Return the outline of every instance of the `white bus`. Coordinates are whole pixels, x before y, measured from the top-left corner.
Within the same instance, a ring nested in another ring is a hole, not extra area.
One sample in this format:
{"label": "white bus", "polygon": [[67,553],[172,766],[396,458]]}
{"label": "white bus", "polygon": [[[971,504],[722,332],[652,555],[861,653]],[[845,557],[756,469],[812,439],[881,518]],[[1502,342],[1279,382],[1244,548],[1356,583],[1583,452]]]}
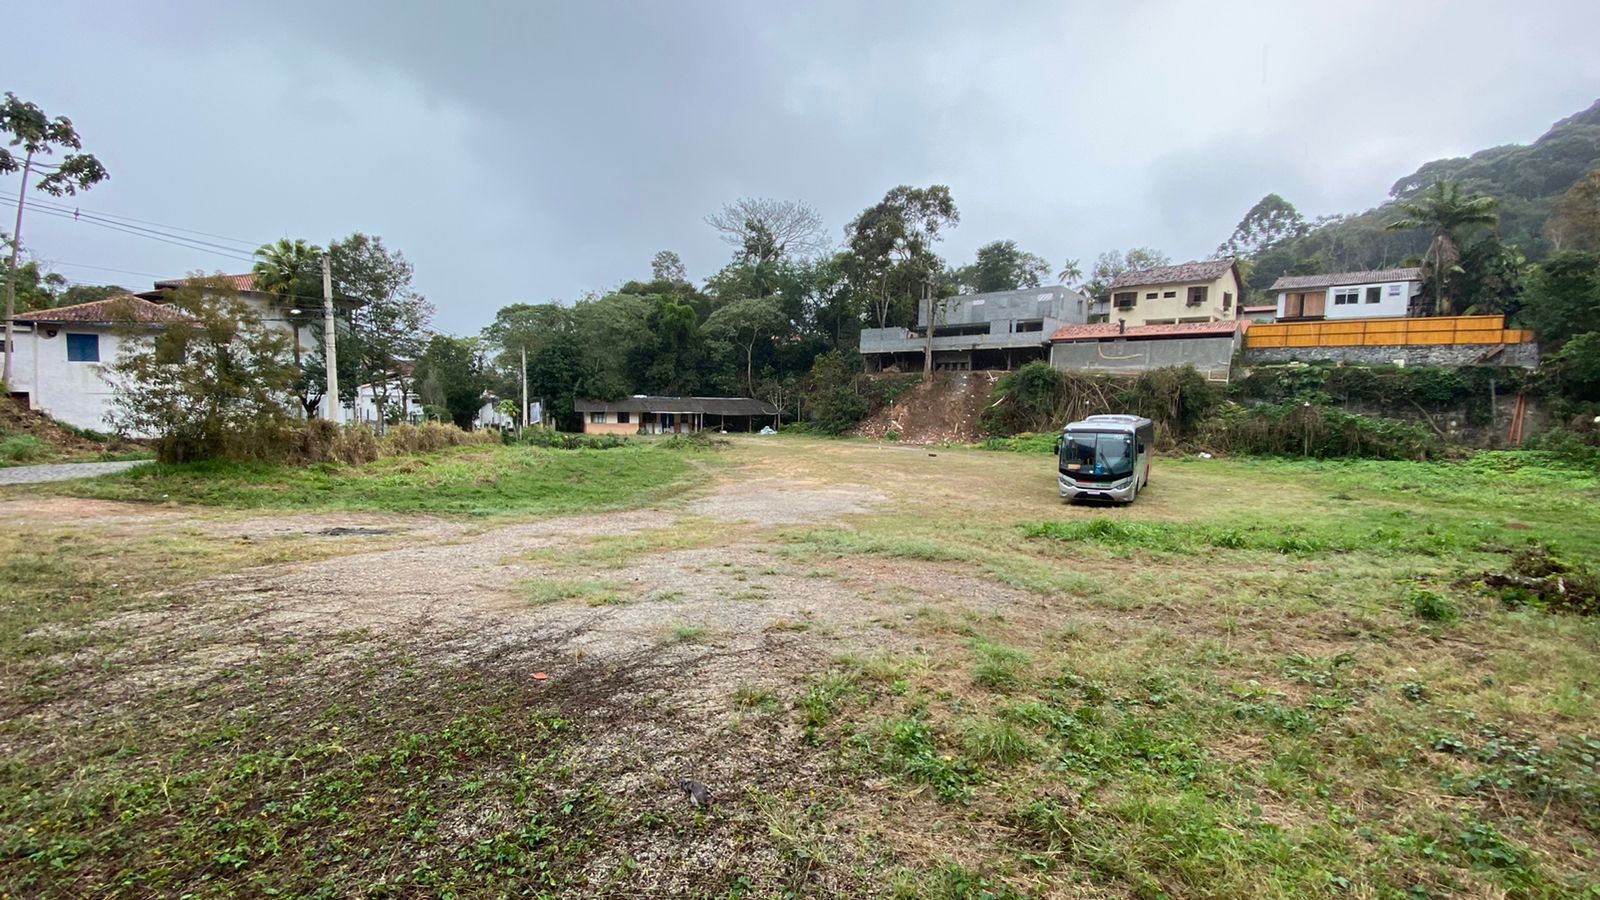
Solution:
{"label": "white bus", "polygon": [[1096,415],[1067,425],[1062,431],[1058,454],[1060,496],[1065,499],[1099,499],[1131,503],[1149,481],[1153,440],[1153,423],[1149,419],[1131,415]]}

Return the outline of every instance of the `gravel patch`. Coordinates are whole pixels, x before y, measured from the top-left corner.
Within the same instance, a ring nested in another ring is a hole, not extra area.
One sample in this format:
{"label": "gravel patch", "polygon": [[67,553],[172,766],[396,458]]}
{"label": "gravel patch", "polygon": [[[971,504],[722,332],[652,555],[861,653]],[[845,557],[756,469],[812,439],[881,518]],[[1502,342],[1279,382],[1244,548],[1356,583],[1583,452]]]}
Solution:
{"label": "gravel patch", "polygon": [[72,480],[122,472],[149,463],[148,459],[123,461],[48,464],[5,467],[0,467],[0,485],[28,484]]}

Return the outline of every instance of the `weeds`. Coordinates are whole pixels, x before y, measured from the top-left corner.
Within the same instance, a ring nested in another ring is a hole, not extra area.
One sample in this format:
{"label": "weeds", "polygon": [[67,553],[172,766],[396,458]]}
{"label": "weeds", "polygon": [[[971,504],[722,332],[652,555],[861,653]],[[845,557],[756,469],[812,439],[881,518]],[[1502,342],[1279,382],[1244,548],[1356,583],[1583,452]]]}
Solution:
{"label": "weeds", "polygon": [[982,640],[974,640],[972,647],[976,659],[973,678],[975,684],[1000,691],[1008,691],[1017,688],[1021,683],[1031,662],[1029,654],[1016,649]]}

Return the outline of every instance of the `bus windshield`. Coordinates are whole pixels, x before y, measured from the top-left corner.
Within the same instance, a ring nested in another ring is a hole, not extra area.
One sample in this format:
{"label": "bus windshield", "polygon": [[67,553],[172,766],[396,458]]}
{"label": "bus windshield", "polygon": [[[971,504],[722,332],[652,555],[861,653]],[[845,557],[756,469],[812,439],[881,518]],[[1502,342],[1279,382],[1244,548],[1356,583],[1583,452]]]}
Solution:
{"label": "bus windshield", "polygon": [[1061,471],[1080,478],[1118,479],[1132,475],[1134,466],[1134,437],[1125,433],[1084,433],[1068,433],[1063,440],[1061,459]]}

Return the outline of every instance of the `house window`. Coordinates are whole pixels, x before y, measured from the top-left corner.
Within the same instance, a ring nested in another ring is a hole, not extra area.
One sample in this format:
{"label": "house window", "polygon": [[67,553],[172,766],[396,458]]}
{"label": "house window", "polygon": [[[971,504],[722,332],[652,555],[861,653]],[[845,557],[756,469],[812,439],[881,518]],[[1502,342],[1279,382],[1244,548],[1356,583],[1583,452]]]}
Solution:
{"label": "house window", "polygon": [[606,416],[604,412],[590,412],[588,421],[593,424],[604,424],[606,420]]}
{"label": "house window", "polygon": [[1360,297],[1360,293],[1359,289],[1350,288],[1336,290],[1334,294],[1334,305],[1349,305],[1358,304]]}
{"label": "house window", "polygon": [[1187,298],[1187,305],[1192,306],[1196,306],[1203,305],[1206,301],[1208,293],[1208,286],[1195,286],[1188,289]]}
{"label": "house window", "polygon": [[1015,322],[1014,332],[1018,333],[1037,332],[1041,332],[1043,327],[1042,320],[1028,320]]}
{"label": "house window", "polygon": [[1158,295],[1157,292],[1147,292],[1144,299],[1151,300],[1157,299]]}
{"label": "house window", "polygon": [[1224,292],[1223,297],[1223,309],[1228,310],[1232,308],[1233,298],[1231,292]]}
{"label": "house window", "polygon": [[1387,292],[1389,296],[1399,296],[1401,293],[1401,285],[1398,284],[1388,285]]}
{"label": "house window", "polygon": [[617,424],[630,424],[630,413],[625,411],[619,411],[617,414]]}
{"label": "house window", "polygon": [[100,362],[99,343],[99,334],[78,334],[68,333],[66,337],[67,360],[73,362]]}
{"label": "house window", "polygon": [[1163,293],[1163,299],[1171,299],[1176,297],[1176,291],[1167,291]]}
{"label": "house window", "polygon": [[1380,302],[1383,288],[1376,286],[1366,288],[1365,302],[1369,304],[1375,304]]}
{"label": "house window", "polygon": [[1113,299],[1115,304],[1118,308],[1125,309],[1133,308],[1136,304],[1137,296],[1137,292],[1123,292],[1115,294]]}

